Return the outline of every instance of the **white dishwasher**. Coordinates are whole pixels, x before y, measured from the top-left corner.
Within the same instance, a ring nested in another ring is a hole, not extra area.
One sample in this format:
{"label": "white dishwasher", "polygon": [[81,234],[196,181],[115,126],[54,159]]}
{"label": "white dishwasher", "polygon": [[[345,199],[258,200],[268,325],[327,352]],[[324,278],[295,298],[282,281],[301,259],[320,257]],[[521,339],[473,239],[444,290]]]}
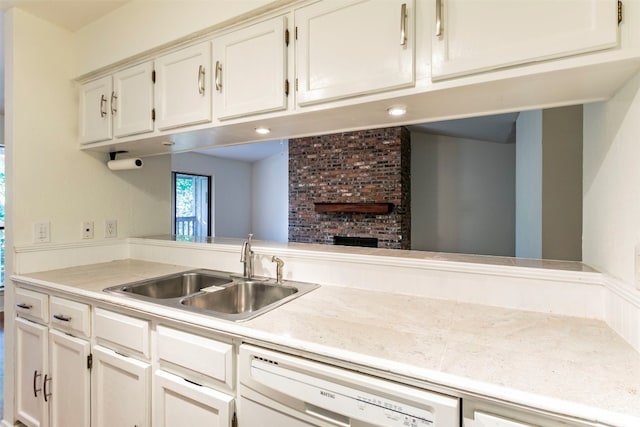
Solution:
{"label": "white dishwasher", "polygon": [[339,426],[344,427],[460,427],[460,399],[432,392],[313,361],[249,345],[242,344],[239,353],[239,376],[238,425],[244,427],[302,427],[306,426],[329,427]]}

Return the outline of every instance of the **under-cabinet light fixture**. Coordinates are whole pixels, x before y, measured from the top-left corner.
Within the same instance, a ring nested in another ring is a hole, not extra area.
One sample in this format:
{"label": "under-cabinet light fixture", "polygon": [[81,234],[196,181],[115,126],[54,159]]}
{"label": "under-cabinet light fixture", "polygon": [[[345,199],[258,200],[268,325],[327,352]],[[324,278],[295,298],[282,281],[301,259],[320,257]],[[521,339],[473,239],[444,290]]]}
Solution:
{"label": "under-cabinet light fixture", "polygon": [[255,132],[259,134],[264,135],[268,134],[271,132],[270,128],[264,127],[260,126],[262,127],[259,127],[255,128]]}
{"label": "under-cabinet light fixture", "polygon": [[402,105],[396,105],[388,108],[387,111],[390,116],[400,116],[405,115],[407,111],[406,106]]}

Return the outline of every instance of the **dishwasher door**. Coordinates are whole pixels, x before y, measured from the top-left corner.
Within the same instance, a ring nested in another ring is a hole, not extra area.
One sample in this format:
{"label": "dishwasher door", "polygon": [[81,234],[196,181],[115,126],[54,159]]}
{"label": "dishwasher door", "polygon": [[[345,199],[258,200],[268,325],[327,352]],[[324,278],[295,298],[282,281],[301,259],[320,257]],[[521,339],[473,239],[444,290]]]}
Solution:
{"label": "dishwasher door", "polygon": [[242,427],[263,427],[267,426],[290,427],[316,426],[321,427],[460,427],[460,402],[458,398],[432,392],[302,358],[244,344],[240,346],[238,420]]}

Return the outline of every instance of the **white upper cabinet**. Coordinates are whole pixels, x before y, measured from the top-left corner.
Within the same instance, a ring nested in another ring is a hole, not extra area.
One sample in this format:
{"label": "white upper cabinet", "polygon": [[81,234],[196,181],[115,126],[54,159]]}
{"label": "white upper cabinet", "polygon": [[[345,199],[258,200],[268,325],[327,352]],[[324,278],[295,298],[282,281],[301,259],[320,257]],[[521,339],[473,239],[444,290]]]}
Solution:
{"label": "white upper cabinet", "polygon": [[204,42],[197,45],[181,49],[160,57],[156,61],[156,82],[155,89],[156,111],[156,124],[158,129],[162,130],[211,121],[212,100],[211,95],[211,42]]}
{"label": "white upper cabinet", "polygon": [[108,140],[112,138],[111,111],[112,80],[111,76],[107,76],[82,85],[80,88],[80,143],[84,144]]}
{"label": "white upper cabinet", "polygon": [[296,40],[297,103],[302,106],[319,102],[413,86],[415,81],[414,51],[415,17],[415,2],[411,0],[334,0],[315,3],[295,10]]}
{"label": "white upper cabinet", "polygon": [[435,16],[432,38],[432,76],[434,80],[488,70],[500,67],[609,48],[618,44],[617,0],[577,0],[569,1],[539,0],[434,0]]}
{"label": "white upper cabinet", "polygon": [[107,141],[114,137],[121,137],[145,133],[153,131],[152,111],[153,107],[153,83],[152,78],[153,64],[149,62],[140,65],[134,66],[105,77],[83,84],[80,89],[80,143],[84,144]]}
{"label": "white upper cabinet", "polygon": [[153,106],[153,64],[149,62],[113,74],[114,89],[111,102],[111,112],[113,116],[113,132],[115,137],[121,137],[154,131],[152,114]]}
{"label": "white upper cabinet", "polygon": [[283,110],[287,107],[286,79],[287,61],[287,44],[286,40],[287,22],[285,17],[277,17],[215,38],[213,42],[214,84],[214,111],[216,118],[222,120],[252,114]]}

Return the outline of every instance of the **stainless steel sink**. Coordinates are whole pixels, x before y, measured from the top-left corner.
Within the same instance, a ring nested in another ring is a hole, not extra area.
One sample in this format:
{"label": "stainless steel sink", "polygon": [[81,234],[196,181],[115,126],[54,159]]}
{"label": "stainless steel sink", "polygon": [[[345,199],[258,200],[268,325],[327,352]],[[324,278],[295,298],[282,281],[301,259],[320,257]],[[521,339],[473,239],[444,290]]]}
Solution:
{"label": "stainless steel sink", "polygon": [[213,286],[219,286],[232,283],[232,278],[204,270],[197,270],[159,278],[134,284],[110,288],[107,290],[117,292],[128,293],[152,299],[169,299],[182,297],[196,293],[205,288]]}
{"label": "stainless steel sink", "polygon": [[268,284],[263,282],[249,281],[237,283],[214,292],[201,293],[188,297],[182,299],[180,304],[197,309],[230,314],[238,314],[258,311],[259,310],[298,292],[297,288],[288,286]]}
{"label": "stainless steel sink", "polygon": [[107,288],[104,291],[171,307],[200,313],[228,320],[237,321],[248,320],[307,293],[318,287],[318,285],[298,282],[286,282],[282,286],[269,279],[246,279],[221,272],[209,270],[196,270],[144,281]]}

